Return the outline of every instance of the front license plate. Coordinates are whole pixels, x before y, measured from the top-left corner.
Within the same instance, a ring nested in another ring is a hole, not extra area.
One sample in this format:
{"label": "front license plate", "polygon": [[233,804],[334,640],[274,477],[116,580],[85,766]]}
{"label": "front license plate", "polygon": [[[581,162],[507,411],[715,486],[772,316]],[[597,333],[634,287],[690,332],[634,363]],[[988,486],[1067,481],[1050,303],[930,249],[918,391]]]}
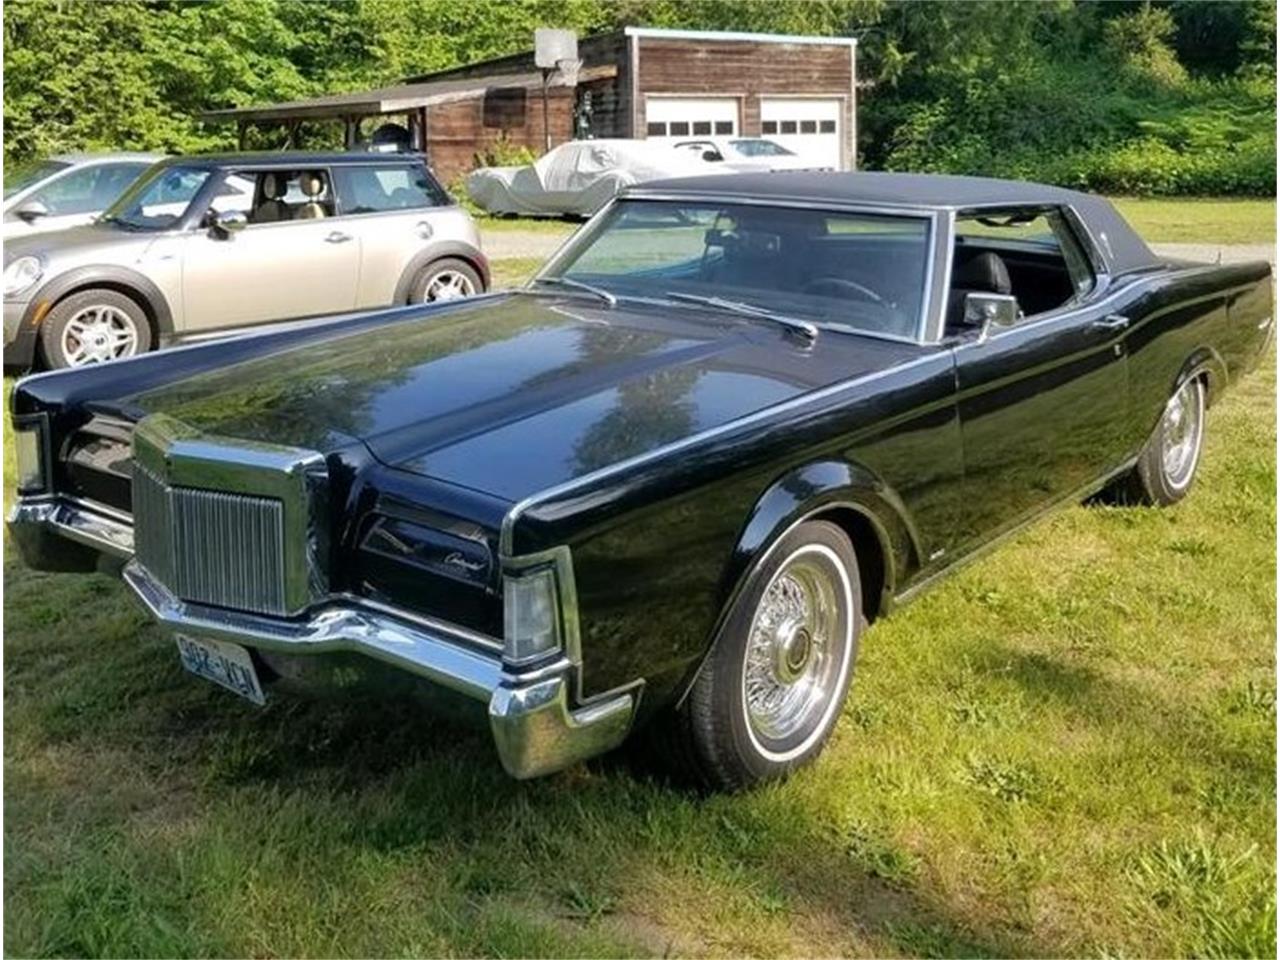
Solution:
{"label": "front license plate", "polygon": [[260,705],[265,705],[265,698],[249,653],[244,647],[229,643],[177,635],[176,640],[182,664],[189,672],[209,680]]}

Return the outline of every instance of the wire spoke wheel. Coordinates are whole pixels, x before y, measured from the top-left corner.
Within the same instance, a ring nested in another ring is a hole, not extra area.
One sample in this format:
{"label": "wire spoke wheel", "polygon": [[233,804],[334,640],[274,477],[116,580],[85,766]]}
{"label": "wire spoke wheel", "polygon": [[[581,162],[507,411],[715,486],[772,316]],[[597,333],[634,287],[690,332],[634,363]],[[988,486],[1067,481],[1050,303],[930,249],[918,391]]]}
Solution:
{"label": "wire spoke wheel", "polygon": [[1166,480],[1173,489],[1180,490],[1188,485],[1196,468],[1201,446],[1204,414],[1204,393],[1202,381],[1197,378],[1187,381],[1171,399],[1165,410],[1160,439],[1160,456]]}
{"label": "wire spoke wheel", "polygon": [[837,555],[819,543],[798,548],[775,573],[757,605],[747,641],[742,690],[751,737],[765,754],[785,756],[802,749],[827,726],[831,707],[842,692],[849,650],[849,605],[848,578]]}

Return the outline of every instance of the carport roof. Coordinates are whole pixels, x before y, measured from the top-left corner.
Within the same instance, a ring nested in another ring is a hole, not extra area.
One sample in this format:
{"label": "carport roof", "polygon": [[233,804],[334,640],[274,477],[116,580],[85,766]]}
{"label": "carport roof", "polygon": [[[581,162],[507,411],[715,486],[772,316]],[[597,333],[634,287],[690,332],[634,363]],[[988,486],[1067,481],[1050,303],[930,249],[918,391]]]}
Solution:
{"label": "carport roof", "polygon": [[[284,121],[310,119],[333,119],[399,113],[425,107],[476,98],[494,90],[511,89],[541,89],[541,73],[531,72],[399,84],[380,88],[296,101],[207,111],[202,116],[209,120]],[[581,71],[578,82],[616,75],[617,66],[607,65]],[[566,86],[563,80],[552,77],[551,87]]]}

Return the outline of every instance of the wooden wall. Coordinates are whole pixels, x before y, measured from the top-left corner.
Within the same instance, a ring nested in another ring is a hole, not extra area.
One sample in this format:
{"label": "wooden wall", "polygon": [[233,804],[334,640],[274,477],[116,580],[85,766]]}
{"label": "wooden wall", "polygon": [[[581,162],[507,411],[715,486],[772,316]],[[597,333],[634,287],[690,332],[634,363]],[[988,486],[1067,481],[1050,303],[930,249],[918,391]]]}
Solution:
{"label": "wooden wall", "polygon": [[638,41],[638,102],[635,112],[636,130],[643,130],[645,95],[675,94],[740,98],[740,131],[746,136],[760,136],[760,97],[813,95],[823,97],[843,97],[845,102],[842,127],[850,150],[855,136],[855,106],[852,101],[853,71],[849,45],[797,44],[747,41],[699,40],[642,37]]}
{"label": "wooden wall", "polygon": [[[526,146],[541,154],[544,144],[542,98],[540,90],[517,88],[496,88],[483,98],[464,100],[428,108],[427,130],[427,149],[429,161],[438,178],[447,185],[476,167],[476,156],[501,139],[517,146]],[[553,145],[572,139],[574,92],[567,88],[552,88],[549,95],[548,118]]]}
{"label": "wooden wall", "polygon": [[[850,50],[847,45],[796,44],[638,37],[639,68],[635,83],[639,102],[633,102],[629,39],[622,32],[580,39],[579,52],[584,68],[616,66],[617,76],[584,82],[575,90],[552,88],[550,125],[553,145],[573,138],[576,100],[589,91],[592,105],[591,131],[593,138],[643,136],[644,95],[675,94],[740,98],[741,133],[759,136],[761,96],[800,96],[843,97],[846,106],[843,127],[850,151],[855,133]],[[437,80],[492,76],[496,87],[485,98],[433,107],[428,110],[428,152],[438,176],[447,184],[475,166],[475,156],[501,137],[542,152],[543,134],[540,91],[530,89],[525,96],[499,89],[502,76],[535,71],[532,51],[412,79]]]}

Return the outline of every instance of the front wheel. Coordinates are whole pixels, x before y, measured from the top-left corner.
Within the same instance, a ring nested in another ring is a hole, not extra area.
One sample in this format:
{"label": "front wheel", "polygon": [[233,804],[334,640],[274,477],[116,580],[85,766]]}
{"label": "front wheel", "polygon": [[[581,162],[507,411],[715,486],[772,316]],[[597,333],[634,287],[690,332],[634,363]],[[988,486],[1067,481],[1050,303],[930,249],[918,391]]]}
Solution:
{"label": "front wheel", "polygon": [[786,775],[820,753],[835,724],[850,685],[862,621],[862,605],[856,556],[847,537],[839,527],[824,521],[804,522],[783,537],[755,570],[730,611],[723,628],[688,697],[676,712],[671,729],[688,775],[715,789],[738,790]]}
{"label": "front wheel", "polygon": [[409,303],[431,303],[465,298],[483,291],[483,283],[477,271],[466,262],[456,258],[443,258],[429,264],[420,271],[410,286]]}
{"label": "front wheel", "polygon": [[150,351],[152,341],[151,328],[143,309],[135,300],[115,290],[89,289],[72,295],[57,303],[49,312],[40,329],[41,350],[47,366],[56,369],[81,367],[135,356]]}

